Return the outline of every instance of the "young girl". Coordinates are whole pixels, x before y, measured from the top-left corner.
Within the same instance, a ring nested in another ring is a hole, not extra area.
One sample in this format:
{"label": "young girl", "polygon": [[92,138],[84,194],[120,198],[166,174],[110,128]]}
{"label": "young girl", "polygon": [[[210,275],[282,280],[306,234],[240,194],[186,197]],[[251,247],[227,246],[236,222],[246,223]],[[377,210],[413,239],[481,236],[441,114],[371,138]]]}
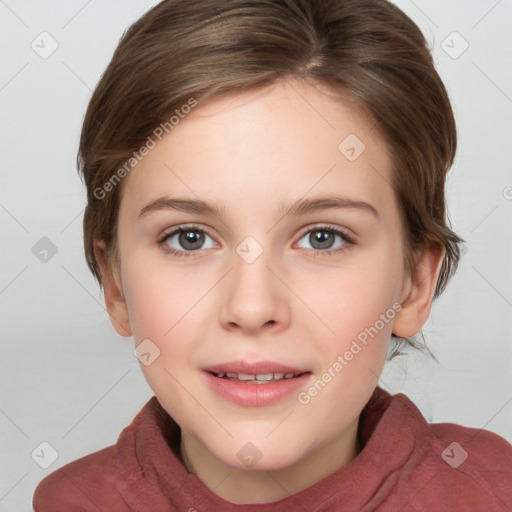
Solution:
{"label": "young girl", "polygon": [[442,292],[459,259],[459,239],[446,224],[444,186],[456,149],[455,123],[449,101],[420,30],[399,9],[384,0],[164,0],[135,23],[123,37],[90,102],[83,127],[79,161],[89,197],[84,219],[85,252],[90,269],[103,287],[112,324],[119,334],[133,337],[143,373],[155,394],[120,436],[116,444],[64,466],[44,479],[33,494],[35,511],[286,511],[509,510],[512,506],[512,445],[492,432],[448,424],[428,424],[414,404],[403,394],[391,395],[377,385],[389,351],[418,333],[429,316],[432,300]]}

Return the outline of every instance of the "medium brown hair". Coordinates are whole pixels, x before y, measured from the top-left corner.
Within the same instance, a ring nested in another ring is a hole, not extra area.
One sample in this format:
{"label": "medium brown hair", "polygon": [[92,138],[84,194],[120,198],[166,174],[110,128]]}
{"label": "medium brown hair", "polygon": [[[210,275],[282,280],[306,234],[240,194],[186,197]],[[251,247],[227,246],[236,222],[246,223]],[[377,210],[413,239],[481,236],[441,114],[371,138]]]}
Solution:
{"label": "medium brown hair", "polygon": [[101,287],[102,277],[94,252],[94,240],[104,241],[112,266],[117,264],[117,221],[124,176],[130,171],[125,162],[137,156],[157,127],[163,123],[171,130],[169,119],[193,100],[199,102],[224,94],[233,94],[268,85],[291,76],[326,86],[348,99],[370,116],[387,143],[393,163],[393,186],[402,215],[405,264],[410,273],[414,268],[416,250],[433,243],[445,251],[434,297],[438,296],[455,270],[460,256],[458,243],[462,241],[449,227],[445,209],[445,176],[453,161],[456,148],[456,127],[447,92],[435,68],[423,34],[410,18],[390,2],[381,0],[164,0],[148,12],[126,31],[92,96],[84,119],[77,164],[87,187],[88,201],[84,217],[84,240],[87,263]]}

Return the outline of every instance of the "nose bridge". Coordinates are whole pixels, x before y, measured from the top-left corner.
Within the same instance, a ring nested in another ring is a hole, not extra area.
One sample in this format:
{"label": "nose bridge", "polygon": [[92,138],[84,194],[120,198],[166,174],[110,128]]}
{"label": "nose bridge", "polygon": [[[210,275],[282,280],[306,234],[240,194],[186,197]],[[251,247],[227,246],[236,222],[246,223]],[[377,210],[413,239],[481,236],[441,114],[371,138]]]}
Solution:
{"label": "nose bridge", "polygon": [[267,325],[283,324],[287,322],[287,309],[283,293],[282,286],[269,269],[272,265],[270,259],[271,251],[266,249],[253,237],[248,236],[235,249],[232,258],[232,265],[233,269],[228,279],[220,311],[220,321],[226,326],[237,326],[243,330],[254,331]]}
{"label": "nose bridge", "polygon": [[233,257],[232,289],[233,293],[244,295],[255,295],[270,292],[269,287],[271,284],[268,279],[271,274],[268,268],[269,262],[269,253],[261,247],[261,251],[250,244],[245,243],[238,246]]}

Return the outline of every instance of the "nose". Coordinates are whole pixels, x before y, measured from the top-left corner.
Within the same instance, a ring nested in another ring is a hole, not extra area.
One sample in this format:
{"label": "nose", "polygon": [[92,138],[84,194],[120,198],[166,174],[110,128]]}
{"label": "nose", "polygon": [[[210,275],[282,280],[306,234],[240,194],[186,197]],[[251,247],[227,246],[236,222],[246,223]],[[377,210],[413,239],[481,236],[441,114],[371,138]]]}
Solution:
{"label": "nose", "polygon": [[251,263],[247,262],[235,252],[233,256],[233,268],[224,281],[224,285],[221,291],[222,295],[219,313],[219,319],[222,326],[231,331],[239,331],[249,335],[256,335],[259,331],[277,333],[287,328],[290,320],[290,312],[286,288],[276,276],[276,270],[272,265],[264,251],[261,256]]}

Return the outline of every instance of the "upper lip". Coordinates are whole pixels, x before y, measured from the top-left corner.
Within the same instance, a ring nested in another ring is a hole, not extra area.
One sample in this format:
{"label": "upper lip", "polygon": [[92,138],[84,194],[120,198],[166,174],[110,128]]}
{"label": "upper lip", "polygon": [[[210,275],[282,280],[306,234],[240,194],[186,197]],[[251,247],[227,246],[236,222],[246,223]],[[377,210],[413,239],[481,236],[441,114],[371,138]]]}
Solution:
{"label": "upper lip", "polygon": [[291,373],[296,374],[300,374],[308,372],[308,370],[286,365],[280,363],[269,361],[250,362],[244,361],[232,361],[209,366],[202,369],[212,373],[221,373],[219,372],[253,375],[281,373],[287,374]]}

